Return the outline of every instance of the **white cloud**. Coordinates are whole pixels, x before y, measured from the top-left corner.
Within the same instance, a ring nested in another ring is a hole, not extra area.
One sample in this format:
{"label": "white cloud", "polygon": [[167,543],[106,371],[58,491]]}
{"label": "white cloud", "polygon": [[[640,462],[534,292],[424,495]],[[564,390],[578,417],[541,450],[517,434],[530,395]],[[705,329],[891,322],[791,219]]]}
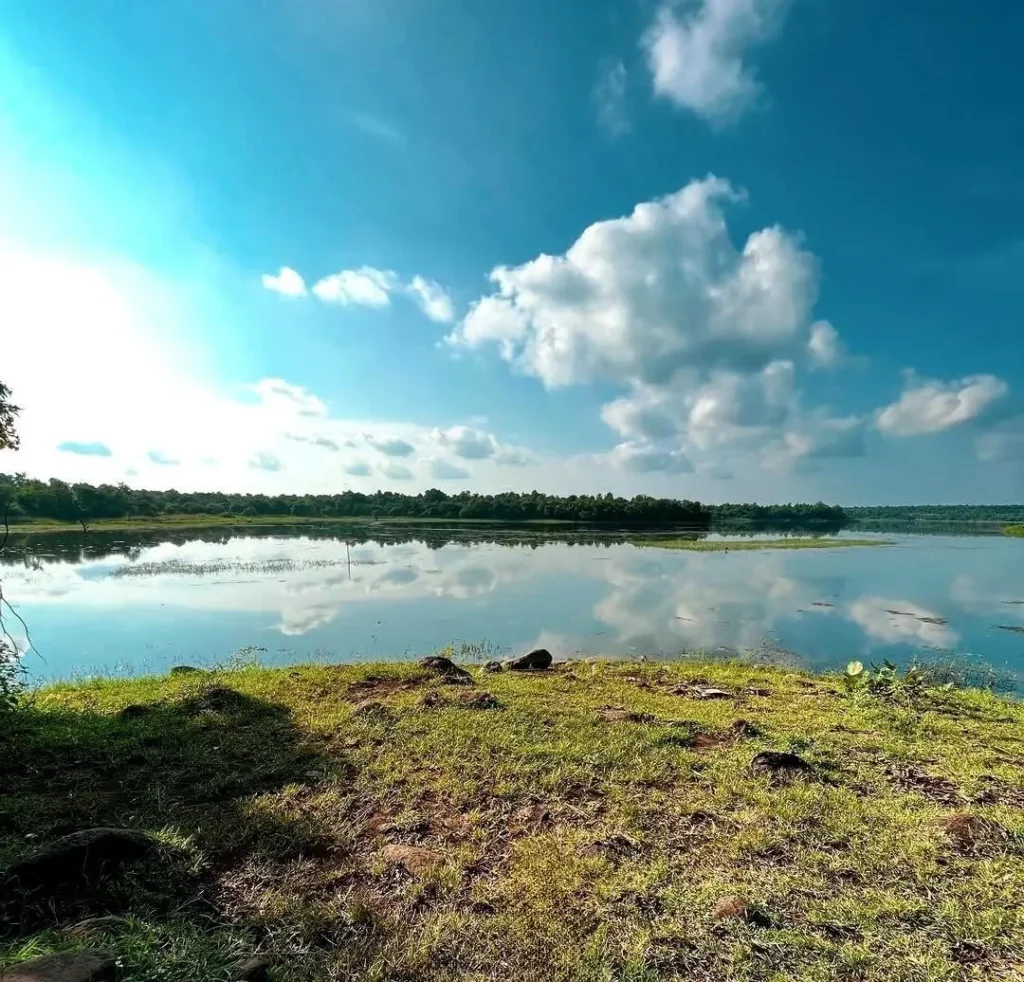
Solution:
{"label": "white cloud", "polygon": [[393,457],[408,457],[414,453],[415,447],[407,441],[400,438],[375,438],[368,435],[366,439],[367,444],[386,456]]}
{"label": "white cloud", "polygon": [[430,461],[430,471],[433,476],[439,480],[463,480],[470,477],[470,472],[464,468],[455,464],[448,460],[441,458],[435,458]]}
{"label": "white cloud", "polygon": [[160,451],[151,451],[147,453],[147,458],[150,463],[160,466],[176,466],[180,464],[180,460],[171,457]]}
{"label": "white cloud", "polygon": [[878,412],[876,421],[878,429],[891,436],[914,436],[942,431],[981,417],[1009,391],[1006,383],[994,375],[975,375],[951,382],[910,380],[899,399]]}
{"label": "white cloud", "polygon": [[435,438],[442,447],[447,447],[457,456],[467,459],[485,459],[493,456],[499,451],[499,445],[495,437],[491,433],[465,426],[456,426],[443,430],[435,430]]}
{"label": "white cloud", "polygon": [[277,275],[264,274],[261,279],[264,288],[288,297],[303,297],[307,295],[307,290],[305,282],[301,275],[293,269],[288,267],[282,267]]}
{"label": "white cloud", "polygon": [[834,367],[839,363],[843,355],[842,343],[839,339],[838,331],[827,321],[821,320],[812,324],[807,348],[813,365],[824,368]]}
{"label": "white cloud", "polygon": [[394,462],[389,462],[380,469],[380,474],[385,477],[394,480],[405,481],[413,479],[413,473],[408,467]]}
{"label": "white cloud", "polygon": [[730,240],[721,205],[741,198],[727,182],[711,176],[664,198],[639,204],[629,216],[591,224],[563,256],[542,255],[518,267],[496,267],[490,276],[497,290],[476,303],[448,338],[453,345],[474,348],[496,343],[503,357],[550,387],[598,380],[661,383],[682,367],[748,368],[763,365],[806,344],[807,317],[816,296],[817,274],[815,259],[800,248],[798,239],[775,226],[751,234],[740,252]]}
{"label": "white cloud", "polygon": [[445,290],[436,282],[416,275],[410,281],[406,289],[426,316],[437,323],[451,323],[454,319],[454,307],[451,299]]}
{"label": "white cloud", "polygon": [[594,100],[598,122],[607,133],[613,137],[622,136],[631,129],[625,103],[626,97],[627,71],[622,61],[617,61],[605,68],[594,91]]}
{"label": "white cloud", "polygon": [[657,472],[674,475],[694,472],[694,466],[690,460],[678,450],[665,449],[642,443],[623,442],[617,445],[606,457],[613,465],[628,471],[643,474]]}
{"label": "white cloud", "polygon": [[857,624],[873,639],[889,643],[923,644],[933,648],[950,649],[959,639],[959,634],[948,626],[945,620],[934,612],[909,601],[874,596],[858,598],[846,607],[846,616]]}
{"label": "white cloud", "polygon": [[316,434],[304,434],[286,433],[283,438],[299,443],[303,443],[314,446],[334,452],[340,451],[341,447],[338,442],[330,438]]}
{"label": "white cloud", "polygon": [[248,466],[254,469],[272,472],[276,472],[281,470],[282,466],[280,459],[271,453],[263,451],[259,451],[248,461]]}
{"label": "white cloud", "polygon": [[655,21],[643,40],[656,94],[717,124],[733,121],[755,101],[762,88],[744,59],[748,49],[771,38],[780,26],[788,0],[697,0],[688,3],[666,2],[658,9]]}
{"label": "white cloud", "polygon": [[343,270],[319,280],[312,288],[313,294],[323,302],[339,304],[343,306],[356,305],[380,308],[390,306],[390,292],[398,288],[399,282],[395,273],[388,270],[380,270],[367,266],[363,266],[358,269],[350,270]]}
{"label": "white cloud", "polygon": [[329,413],[326,404],[318,397],[302,386],[294,385],[278,378],[265,378],[247,388],[258,396],[263,407],[274,413],[285,415],[294,414],[303,417],[325,417]]}
{"label": "white cloud", "polygon": [[344,467],[344,472],[350,476],[363,477],[369,477],[372,473],[372,469],[365,461],[359,460],[355,460]]}

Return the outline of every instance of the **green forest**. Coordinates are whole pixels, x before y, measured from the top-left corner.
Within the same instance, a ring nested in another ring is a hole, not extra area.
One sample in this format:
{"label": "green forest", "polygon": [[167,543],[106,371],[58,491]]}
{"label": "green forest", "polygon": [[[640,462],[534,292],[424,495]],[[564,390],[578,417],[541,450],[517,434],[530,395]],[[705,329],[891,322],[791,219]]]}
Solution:
{"label": "green forest", "polygon": [[134,489],[124,485],[71,484],[55,479],[45,482],[18,475],[0,475],[0,512],[10,523],[48,521],[86,524],[97,521],[124,519],[154,519],[165,516],[213,516],[247,518],[379,518],[468,519],[502,521],[558,521],[625,524],[672,524],[704,531],[714,525],[747,528],[805,528],[840,529],[848,520],[842,508],[821,503],[762,506],[751,504],[709,506],[694,501],[651,497],[642,494],[629,499],[608,494],[555,496],[537,492],[484,495],[465,491],[451,495],[434,488],[413,496],[384,490],[369,495],[349,490],[329,495],[269,495]]}
{"label": "green forest", "polygon": [[979,523],[988,522],[1002,524],[1018,522],[1024,522],[1024,505],[896,505],[892,506],[865,506],[845,508],[845,512],[854,522],[867,524],[964,523]]}

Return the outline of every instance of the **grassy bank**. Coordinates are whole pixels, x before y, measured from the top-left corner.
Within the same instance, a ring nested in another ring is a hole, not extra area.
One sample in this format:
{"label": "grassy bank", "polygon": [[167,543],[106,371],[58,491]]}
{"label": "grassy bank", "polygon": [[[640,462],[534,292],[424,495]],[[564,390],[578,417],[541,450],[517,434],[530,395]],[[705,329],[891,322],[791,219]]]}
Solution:
{"label": "grassy bank", "polygon": [[[468,527],[508,524],[517,526],[556,527],[580,524],[558,519],[525,520],[507,524],[495,519],[450,518],[436,518],[385,516],[376,519],[366,516],[316,517],[285,515],[272,516],[210,515],[192,515],[185,514],[121,519],[99,519],[87,522],[89,531],[145,531],[169,528],[198,529],[213,527],[262,527],[310,525],[321,526],[337,525],[344,526],[426,525],[461,526]],[[11,523],[11,533],[68,532],[82,532],[82,524],[46,520]]]}
{"label": "grassy bank", "polygon": [[[752,666],[572,663],[543,673],[474,674],[474,684],[453,686],[412,665],[367,665],[187,674],[137,681],[97,681],[45,689],[0,729],[0,870],[62,833],[92,826],[132,827],[159,838],[158,851],[121,869],[57,891],[0,890],[0,965],[48,952],[103,946],[120,956],[127,981],[226,978],[225,965],[242,954],[273,952],[272,980],[629,980],[915,980],[1020,977],[1024,964],[1024,707],[982,692],[848,693],[839,680]],[[128,918],[79,935],[65,929],[80,918],[112,914]],[[801,769],[788,758],[758,758],[764,750],[799,754]]]}
{"label": "grassy bank", "polygon": [[1024,538],[1024,524],[1013,524],[1004,527],[1003,534],[1008,536]]}
{"label": "grassy bank", "polygon": [[757,539],[734,538],[725,540],[678,538],[641,538],[634,540],[634,544],[643,547],[648,547],[703,552],[719,552],[776,549],[820,549],[877,546],[891,545],[889,541],[881,539],[862,539],[827,537],[787,537],[783,538]]}

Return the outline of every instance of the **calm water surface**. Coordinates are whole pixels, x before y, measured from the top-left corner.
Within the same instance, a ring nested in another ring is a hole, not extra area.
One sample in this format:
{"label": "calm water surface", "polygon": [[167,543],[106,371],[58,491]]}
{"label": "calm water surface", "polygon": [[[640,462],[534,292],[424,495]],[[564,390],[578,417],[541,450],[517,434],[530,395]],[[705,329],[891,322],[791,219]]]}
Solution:
{"label": "calm water surface", "polygon": [[544,645],[558,657],[578,654],[671,656],[696,649],[790,656],[814,668],[840,667],[853,658],[869,661],[964,655],[1024,676],[1024,542],[994,537],[891,536],[889,547],[793,551],[694,553],[636,547],[622,542],[562,541],[537,534],[481,542],[479,536],[431,530],[407,541],[358,541],[349,533],[305,528],[295,532],[90,533],[88,537],[47,535],[13,538],[0,563],[4,591],[27,623],[33,643],[24,662],[36,680],[94,672],[121,674],[160,672],[177,663],[222,663],[242,648],[258,648],[263,663],[414,658],[455,642],[476,657],[491,657]]}

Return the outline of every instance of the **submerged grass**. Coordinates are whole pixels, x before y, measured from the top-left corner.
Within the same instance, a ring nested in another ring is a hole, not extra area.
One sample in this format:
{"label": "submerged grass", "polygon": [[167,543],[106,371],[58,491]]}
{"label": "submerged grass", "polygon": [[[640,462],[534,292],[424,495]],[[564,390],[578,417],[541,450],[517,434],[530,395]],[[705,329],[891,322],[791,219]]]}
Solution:
{"label": "submerged grass", "polygon": [[[126,981],[224,978],[228,962],[249,952],[274,952],[274,982],[306,980],[579,980],[641,982],[660,980],[939,980],[1020,978],[1024,966],[1024,707],[982,691],[931,689],[885,699],[846,689],[839,679],[732,663],[578,663],[539,673],[474,674],[473,684],[451,685],[416,666],[388,664],[182,673],[160,678],[62,684],[43,690],[4,722],[0,735],[0,870],[63,832],[91,826],[128,826],[160,837],[164,853],[73,892],[0,895],[0,966],[39,953],[103,945],[120,955]],[[64,930],[75,919],[104,914],[127,916],[85,940]],[[751,764],[761,751],[797,753],[807,769],[761,768]]]}
{"label": "submerged grass", "polygon": [[719,540],[683,538],[649,538],[633,540],[635,545],[645,547],[704,552],[719,552],[776,549],[820,549],[892,545],[891,541],[882,539],[863,539],[828,537],[782,537],[766,539],[745,539],[739,538]]}
{"label": "submerged grass", "polygon": [[1024,524],[1013,524],[1003,527],[1003,534],[1007,536],[1024,538]]}

